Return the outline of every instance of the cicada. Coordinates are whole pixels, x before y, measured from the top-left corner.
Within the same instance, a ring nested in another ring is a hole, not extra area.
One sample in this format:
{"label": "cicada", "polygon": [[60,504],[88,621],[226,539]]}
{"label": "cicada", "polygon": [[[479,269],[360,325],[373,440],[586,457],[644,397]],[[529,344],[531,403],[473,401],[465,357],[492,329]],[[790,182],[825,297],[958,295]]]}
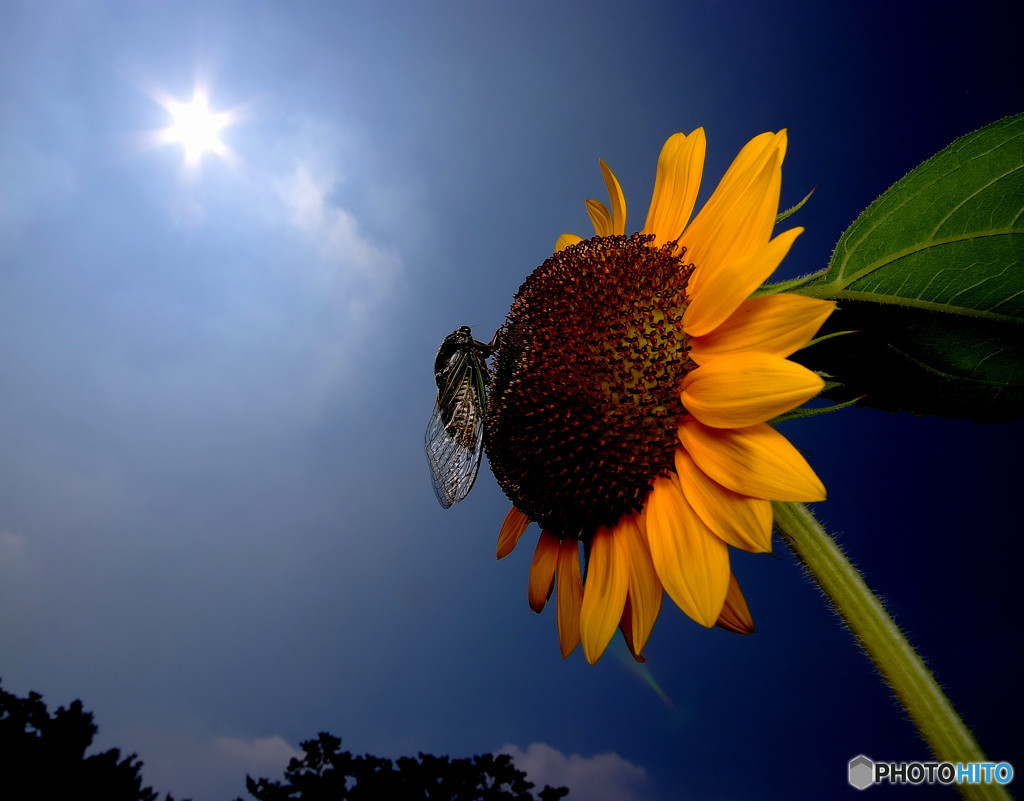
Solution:
{"label": "cicada", "polygon": [[437,388],[437,398],[424,438],[425,450],[437,499],[443,508],[448,508],[466,497],[474,484],[478,473],[483,449],[484,423],[486,412],[486,384],[489,376],[486,360],[494,350],[494,344],[485,344],[474,339],[470,327],[462,326],[444,339],[435,358],[434,371]]}

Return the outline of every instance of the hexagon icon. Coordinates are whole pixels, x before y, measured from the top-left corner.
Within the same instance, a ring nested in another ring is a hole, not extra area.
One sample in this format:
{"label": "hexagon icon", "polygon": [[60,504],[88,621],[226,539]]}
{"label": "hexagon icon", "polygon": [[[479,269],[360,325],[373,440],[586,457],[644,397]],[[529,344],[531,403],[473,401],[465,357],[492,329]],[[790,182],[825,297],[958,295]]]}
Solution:
{"label": "hexagon icon", "polygon": [[849,762],[848,775],[848,783],[852,786],[859,790],[867,789],[874,781],[874,764],[872,760],[863,755],[858,755]]}

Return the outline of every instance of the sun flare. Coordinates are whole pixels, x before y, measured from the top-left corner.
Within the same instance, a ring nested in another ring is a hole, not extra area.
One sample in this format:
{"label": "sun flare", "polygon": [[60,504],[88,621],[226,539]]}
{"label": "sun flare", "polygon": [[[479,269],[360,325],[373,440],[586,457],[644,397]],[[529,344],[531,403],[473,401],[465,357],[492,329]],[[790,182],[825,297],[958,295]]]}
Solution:
{"label": "sun flare", "polygon": [[220,132],[234,121],[232,112],[228,111],[215,112],[211,110],[206,92],[197,87],[190,102],[183,102],[167,99],[161,103],[170,114],[173,120],[172,124],[161,132],[161,140],[165,143],[174,143],[182,145],[186,165],[192,167],[197,166],[208,151],[227,161],[231,156],[231,151],[220,137]]}

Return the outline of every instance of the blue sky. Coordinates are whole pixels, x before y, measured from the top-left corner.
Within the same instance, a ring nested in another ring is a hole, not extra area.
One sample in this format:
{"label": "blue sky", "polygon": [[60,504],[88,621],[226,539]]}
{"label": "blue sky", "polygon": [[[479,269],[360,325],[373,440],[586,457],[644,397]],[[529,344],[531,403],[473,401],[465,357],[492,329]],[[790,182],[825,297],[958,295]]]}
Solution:
{"label": "blue sky", "polygon": [[[584,197],[605,197],[597,158],[609,162],[624,186],[633,231],[645,215],[660,146],[672,132],[706,127],[705,198],[741,145],[760,131],[789,128],[782,205],[819,188],[796,222],[807,227],[780,271],[784,278],[822,267],[842,231],[878,193],[953,139],[1024,106],[1015,39],[1022,19],[1011,3],[973,2],[970,17],[942,3],[676,3],[14,2],[0,6],[0,675],[8,692],[40,691],[51,707],[81,698],[101,725],[97,745],[137,752],[155,789],[204,801],[244,795],[244,773],[277,777],[300,742],[328,729],[354,752],[396,757],[421,751],[462,756],[509,747],[537,783],[570,784],[575,800],[851,797],[845,763],[858,753],[889,760],[924,759],[925,749],[862,655],[780,543],[774,557],[736,554],[733,561],[759,629],[751,638],[704,630],[666,603],[638,673],[618,638],[595,668],[578,653],[560,660],[552,610],[535,617],[525,603],[533,532],[510,558],[494,562],[496,536],[508,506],[485,466],[470,498],[446,512],[434,500],[421,442],[434,399],[433,356],[443,336],[466,323],[485,341],[503,320],[515,291],[564,231],[590,232]],[[1019,631],[1021,423],[992,426],[854,410],[785,427],[830,489],[817,510],[920,648],[991,758],[1022,765]],[[221,135],[233,156],[184,167],[182,147],[154,141],[171,120],[160,98],[189,99],[198,84],[235,120]],[[872,796],[952,797],[952,790],[873,788]]]}

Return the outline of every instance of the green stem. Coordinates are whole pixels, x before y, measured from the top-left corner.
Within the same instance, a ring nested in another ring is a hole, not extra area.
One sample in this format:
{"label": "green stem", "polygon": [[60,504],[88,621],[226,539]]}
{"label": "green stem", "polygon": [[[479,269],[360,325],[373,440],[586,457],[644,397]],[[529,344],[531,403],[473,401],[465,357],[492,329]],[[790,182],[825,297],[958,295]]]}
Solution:
{"label": "green stem", "polygon": [[[960,718],[926,666],[856,570],[806,507],[802,504],[773,502],[774,522],[788,546],[792,549],[872,660],[918,729],[938,761],[951,763],[984,762],[988,761],[972,735]],[[995,783],[957,784],[958,791],[966,799],[1011,799],[1004,786]]]}

